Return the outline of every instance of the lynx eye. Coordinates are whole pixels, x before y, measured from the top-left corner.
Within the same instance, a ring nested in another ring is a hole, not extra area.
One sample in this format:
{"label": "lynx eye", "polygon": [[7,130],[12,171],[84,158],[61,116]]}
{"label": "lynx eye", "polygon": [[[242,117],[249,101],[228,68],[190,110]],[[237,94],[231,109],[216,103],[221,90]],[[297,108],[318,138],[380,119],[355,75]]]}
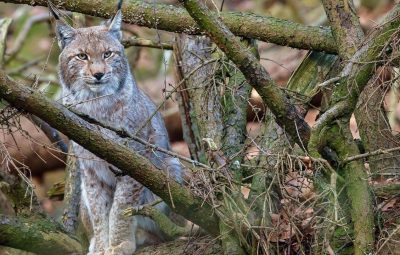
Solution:
{"label": "lynx eye", "polygon": [[112,51],[107,51],[103,53],[103,58],[106,59],[110,57],[111,57],[112,53]]}
{"label": "lynx eye", "polygon": [[80,53],[76,56],[80,59],[83,60],[87,60],[88,59],[88,55],[83,53]]}

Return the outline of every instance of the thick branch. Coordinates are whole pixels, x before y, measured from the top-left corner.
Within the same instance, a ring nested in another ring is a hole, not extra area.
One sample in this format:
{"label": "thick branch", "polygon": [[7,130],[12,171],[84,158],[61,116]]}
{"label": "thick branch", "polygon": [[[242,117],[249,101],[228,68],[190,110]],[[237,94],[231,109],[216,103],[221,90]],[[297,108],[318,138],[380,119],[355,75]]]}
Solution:
{"label": "thick branch", "polygon": [[0,245],[2,245],[32,252],[43,255],[50,255],[57,254],[61,255],[66,254],[82,253],[82,247],[78,241],[63,231],[61,225],[44,218],[32,218],[26,219],[19,217],[11,217],[0,215]]}
{"label": "thick branch", "polygon": [[173,180],[168,178],[164,172],[160,171],[151,164],[149,160],[130,150],[124,146],[108,139],[96,130],[96,128],[74,114],[58,103],[52,102],[43,95],[13,81],[8,78],[3,71],[0,71],[0,96],[16,108],[29,112],[39,117],[45,121],[50,125],[66,135],[70,138],[96,155],[123,170],[125,174],[129,175],[141,183],[152,191],[170,205],[174,204],[175,211],[203,228],[207,231],[213,234],[217,234],[218,219],[212,215],[212,210],[210,206],[199,198],[194,196],[190,191],[177,183]]}
{"label": "thick branch", "polygon": [[338,43],[338,53],[340,57],[344,60],[348,60],[356,51],[364,38],[364,34],[361,27],[360,22],[358,17],[354,6],[353,1],[345,0],[322,0],[322,2],[329,20],[329,22],[332,28],[332,32],[336,42]]}
{"label": "thick branch", "polygon": [[195,237],[197,238],[192,238],[188,240],[184,239],[178,239],[171,242],[163,243],[156,245],[147,246],[142,248],[135,252],[135,255],[151,255],[155,254],[160,255],[183,254],[191,254],[214,255],[219,255],[223,253],[218,241],[214,238],[212,239],[209,237],[200,237],[202,238]]}
{"label": "thick branch", "polygon": [[81,177],[78,169],[75,155],[68,155],[66,165],[66,176],[64,192],[64,204],[65,206],[62,218],[62,222],[65,229],[67,231],[70,233],[75,234],[78,228],[79,219],[78,215],[80,210],[81,190],[80,186],[81,184]]}
{"label": "thick branch", "polygon": [[[309,147],[310,150],[316,150],[321,139],[321,131],[325,129],[326,142],[334,149],[341,161],[349,155],[359,154],[358,148],[352,139],[351,133],[348,129],[348,122],[357,102],[359,96],[372,76],[375,63],[381,56],[381,50],[386,46],[386,41],[381,41],[383,36],[387,41],[393,33],[376,33],[371,41],[358,51],[364,37],[359,21],[356,15],[352,1],[344,0],[322,0],[326,12],[333,30],[333,35],[339,46],[339,54],[343,61],[350,61],[341,74],[342,79],[334,90],[331,107],[328,111],[324,113],[316,124],[317,128],[312,131]],[[343,208],[347,209],[345,204],[349,203],[348,212],[354,225],[354,254],[363,254],[372,252],[374,240],[374,223],[372,201],[368,187],[367,177],[362,163],[354,161],[343,166],[338,172],[346,177],[346,197],[342,194],[339,199]],[[388,28],[393,29],[390,24]]]}
{"label": "thick branch", "polygon": [[122,213],[127,216],[139,215],[151,218],[156,222],[160,229],[168,238],[172,240],[181,236],[190,234],[190,230],[184,227],[179,226],[176,224],[166,215],[152,206],[145,206],[139,209],[135,208],[131,208],[127,209]]}
{"label": "thick branch", "polygon": [[227,56],[238,67],[245,77],[248,83],[258,92],[265,103],[271,110],[275,116],[278,124],[286,129],[291,136],[300,144],[304,141],[307,143],[309,138],[310,130],[309,126],[300,115],[293,104],[290,101],[288,97],[275,83],[270,77],[265,69],[250,50],[245,48],[239,40],[225,25],[219,17],[214,13],[209,11],[207,7],[200,1],[188,0],[183,0],[184,6],[200,26],[212,39]]}
{"label": "thick branch", "polygon": [[[383,54],[383,49],[388,46],[392,36],[400,25],[400,6],[396,5],[392,11],[387,16],[384,24],[377,29],[368,39],[366,44],[361,47],[353,56],[343,70],[340,76],[342,77],[332,96],[332,100],[331,109],[340,108],[344,110],[334,112],[330,110],[324,113],[319,119],[315,125],[321,127],[329,125],[333,121],[342,117],[350,117],[354,110],[361,92],[363,90],[374,73],[373,71]],[[339,106],[342,104],[347,104],[347,107]],[[330,116],[324,116],[325,114]]]}
{"label": "thick branch", "polygon": [[[239,36],[251,38],[297,48],[310,49],[332,53],[336,52],[336,46],[329,28],[313,27],[271,17],[267,17],[253,14],[230,12],[222,12],[220,16],[232,32]],[[123,8],[123,16],[125,22],[134,24],[178,33],[199,34],[200,31],[195,22],[184,9],[170,5],[154,3],[149,3],[139,0],[131,0]],[[67,10],[105,18],[110,18],[115,12],[115,1],[83,1],[67,0],[65,1],[55,1],[57,5]],[[47,0],[1,0],[5,2],[20,4],[47,6]]]}
{"label": "thick branch", "polygon": [[[356,76],[351,73],[342,72],[341,76],[347,78],[342,78],[340,83],[335,89],[333,94],[331,108],[323,114],[317,122],[311,134],[310,142],[308,146],[313,156],[318,154],[317,150],[326,145],[321,143],[323,135],[326,139],[327,144],[335,151],[340,159],[346,158],[348,154],[358,154],[358,149],[356,145],[353,141],[348,127],[348,120],[353,111],[362,87],[366,84],[369,78],[365,80],[368,73],[362,73],[367,65],[368,72],[372,72],[373,63],[362,66],[358,66],[359,69],[355,69]],[[372,201],[371,197],[369,193],[367,180],[362,162],[351,162],[343,167],[339,173],[346,177],[346,196],[342,195],[339,200],[351,218],[354,228],[354,254],[363,254],[372,251],[374,239],[374,227]],[[348,9],[342,10],[337,2],[344,3],[340,1],[324,1],[328,16],[336,30],[336,38],[339,44],[343,47],[340,51],[341,56],[344,60],[348,60],[355,51],[363,34],[355,38],[350,38],[346,35],[350,31],[357,30],[358,26],[351,16],[352,12]],[[361,56],[369,60],[376,60],[379,56],[379,52],[373,55],[373,59],[368,59],[372,56],[367,53],[372,48],[366,48],[363,52],[362,48],[354,58]],[[358,72],[363,74],[362,80],[354,82],[353,78],[358,77]],[[334,121],[338,120],[340,115],[342,117],[337,125]],[[345,69],[352,69],[352,62]],[[373,50],[381,45],[372,45]],[[347,30],[340,26],[346,25]],[[342,11],[340,16],[336,11]],[[320,131],[327,129],[323,134]],[[345,205],[350,202],[349,208]],[[350,4],[346,1],[346,5]],[[352,45],[348,45],[351,41]]]}

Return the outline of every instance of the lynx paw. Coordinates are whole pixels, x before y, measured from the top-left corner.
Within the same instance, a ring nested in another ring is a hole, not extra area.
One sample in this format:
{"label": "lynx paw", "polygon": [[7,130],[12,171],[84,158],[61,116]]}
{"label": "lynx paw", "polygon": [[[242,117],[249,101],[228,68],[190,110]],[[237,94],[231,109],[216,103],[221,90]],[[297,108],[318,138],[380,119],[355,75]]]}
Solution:
{"label": "lynx paw", "polygon": [[134,242],[124,241],[116,246],[112,246],[108,247],[104,255],[132,255],[136,250],[136,245]]}
{"label": "lynx paw", "polygon": [[138,211],[142,210],[145,207],[142,205],[140,205],[138,206],[129,207],[129,208],[123,210],[122,215],[126,216],[127,217],[135,215],[139,212]]}

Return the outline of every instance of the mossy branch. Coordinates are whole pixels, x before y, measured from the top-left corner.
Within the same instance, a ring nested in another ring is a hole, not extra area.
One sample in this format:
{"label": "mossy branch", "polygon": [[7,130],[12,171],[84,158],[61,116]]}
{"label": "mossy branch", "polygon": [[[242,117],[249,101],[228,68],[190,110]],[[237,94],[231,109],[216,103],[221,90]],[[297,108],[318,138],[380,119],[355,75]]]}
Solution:
{"label": "mossy branch", "polygon": [[366,42],[350,59],[340,75],[342,78],[336,87],[332,96],[332,100],[331,108],[335,107],[334,104],[340,104],[341,101],[348,101],[348,106],[346,110],[341,112],[337,112],[336,118],[347,116],[349,117],[354,110],[361,93],[374,73],[374,70],[379,63],[379,60],[384,56],[384,49],[388,47],[393,35],[398,32],[398,28],[400,25],[400,6],[396,5],[386,17],[384,23],[379,27],[365,40]]}
{"label": "mossy branch", "polygon": [[163,213],[152,206],[144,206],[140,208],[128,208],[123,212],[125,216],[141,215],[142,216],[148,217],[154,220],[160,228],[161,231],[171,240],[182,236],[190,234],[190,229],[183,227],[179,226],[173,222],[172,222],[170,218]]}
{"label": "mossy branch", "polygon": [[69,254],[82,253],[82,248],[79,242],[74,237],[69,235],[63,230],[61,225],[48,219],[40,217],[40,216],[28,218],[16,217],[11,217],[3,215],[0,215],[0,245],[2,245],[32,252],[43,255],[51,255],[56,254],[63,255]]}
{"label": "mossy branch", "polygon": [[85,121],[68,110],[63,106],[48,99],[43,95],[13,81],[9,79],[3,71],[0,71],[0,97],[6,100],[13,106],[21,110],[32,113],[45,121],[50,125],[66,135],[70,138],[96,155],[121,169],[125,175],[126,174],[134,178],[152,191],[170,205],[174,204],[176,212],[200,226],[210,233],[216,235],[218,234],[218,219],[213,215],[211,207],[200,198],[195,196],[187,189],[177,183],[163,172],[154,167],[149,160],[132,151],[125,146],[112,141],[96,130],[96,128]]}
{"label": "mossy branch", "polygon": [[[366,43],[360,47],[363,35],[358,19],[354,12],[352,1],[332,0],[324,0],[323,3],[334,32],[334,36],[339,46],[339,54],[343,60],[348,61],[341,74],[341,78],[332,95],[330,107],[319,119],[312,131],[308,148],[312,156],[318,156],[319,149],[323,146],[322,141],[332,148],[337,154],[340,160],[344,160],[349,156],[359,154],[358,148],[352,139],[351,133],[348,129],[348,121],[355,108],[356,104],[361,93],[374,73],[377,61],[382,57],[382,52],[400,24],[399,11],[399,6],[394,7],[379,30],[372,33]],[[372,201],[368,186],[367,177],[362,163],[354,161],[343,165],[339,171],[339,175],[345,176],[346,184],[346,195],[339,199],[343,208],[347,209],[347,213],[351,215],[351,219],[354,226],[354,254],[363,254],[372,252],[374,240],[374,225]],[[323,140],[321,133],[324,129]],[[349,207],[344,205],[349,203]]]}
{"label": "mossy branch", "polygon": [[240,41],[229,29],[223,22],[221,18],[207,8],[201,1],[187,0],[182,0],[185,7],[198,24],[211,38],[233,63],[238,67],[245,77],[247,81],[259,94],[268,107],[269,107],[275,116],[278,124],[286,129],[289,134],[300,144],[308,141],[310,133],[310,129],[308,125],[300,115],[295,107],[290,101],[288,97],[275,83],[270,77],[265,69],[250,50],[243,45]]}
{"label": "mossy branch", "polygon": [[342,60],[348,60],[357,50],[361,43],[364,38],[364,34],[355,8],[353,2],[348,0],[322,0],[322,3],[328,18],[330,24],[332,29],[332,33],[338,45],[338,53]]}
{"label": "mossy branch", "polygon": [[[314,157],[318,154],[318,149],[322,147],[321,140],[321,130],[326,129],[324,133],[326,143],[336,151],[340,160],[344,160],[349,156],[359,154],[357,146],[353,141],[349,129],[347,131],[348,121],[356,106],[359,96],[371,78],[377,65],[393,35],[397,32],[400,24],[400,8],[397,4],[386,18],[384,24],[375,31],[370,36],[357,52],[350,47],[341,49],[340,56],[349,62],[344,68],[340,76],[342,78],[339,83],[335,88],[332,96],[330,109],[323,114],[317,122],[311,134],[311,138],[308,147]],[[347,197],[345,202],[350,201],[350,206],[349,210],[354,226],[354,254],[362,254],[372,252],[374,240],[374,224],[372,202],[368,186],[366,174],[362,163],[353,161],[343,166],[339,174],[346,177],[346,191]],[[360,25],[351,18],[352,9],[347,9],[352,7],[340,6],[348,4],[350,2],[335,1],[325,1],[326,10],[331,11],[331,21],[336,31],[335,36],[338,43],[344,47],[351,41],[356,44],[360,39],[354,41],[354,38],[348,38],[346,34],[353,30],[359,30],[353,27]],[[343,7],[342,11],[348,14],[335,16],[335,13]],[[347,23],[346,29],[336,24]]]}
{"label": "mossy branch", "polygon": [[[330,29],[325,27],[315,27],[303,25],[289,21],[275,18],[246,13],[232,12],[221,12],[220,16],[232,32],[239,36],[256,39],[290,47],[323,51],[330,53],[335,53],[337,48],[333,39]],[[125,22],[142,26],[179,33],[194,34],[200,34],[200,30],[196,23],[184,9],[170,5],[155,3],[149,3],[139,0],[132,0],[123,5],[123,16]],[[116,1],[96,1],[67,0],[63,1],[54,1],[56,5],[70,11],[106,18],[110,18],[115,12],[115,7]],[[47,6],[47,0],[1,0],[9,3]]]}

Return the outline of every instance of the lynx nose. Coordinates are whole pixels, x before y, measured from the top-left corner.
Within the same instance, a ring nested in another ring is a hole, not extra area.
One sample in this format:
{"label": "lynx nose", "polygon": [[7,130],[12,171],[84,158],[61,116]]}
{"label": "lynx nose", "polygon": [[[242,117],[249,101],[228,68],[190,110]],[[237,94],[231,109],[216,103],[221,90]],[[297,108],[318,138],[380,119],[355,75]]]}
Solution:
{"label": "lynx nose", "polygon": [[98,80],[100,80],[104,75],[104,73],[99,73],[101,72],[93,74],[94,77]]}

